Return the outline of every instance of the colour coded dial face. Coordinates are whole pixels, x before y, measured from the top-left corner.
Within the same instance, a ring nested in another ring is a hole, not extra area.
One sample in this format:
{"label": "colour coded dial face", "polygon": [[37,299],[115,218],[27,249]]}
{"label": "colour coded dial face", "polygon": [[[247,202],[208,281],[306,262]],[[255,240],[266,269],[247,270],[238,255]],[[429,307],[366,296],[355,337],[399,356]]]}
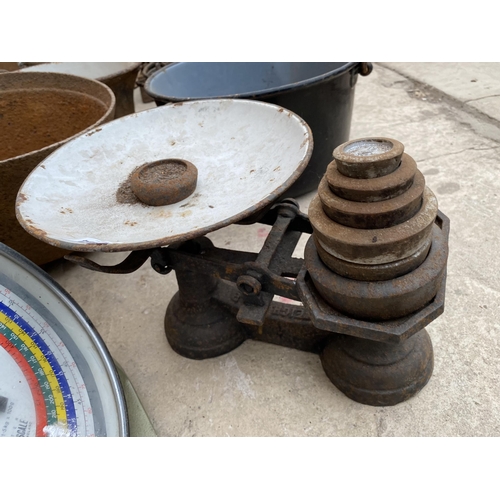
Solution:
{"label": "colour coded dial face", "polygon": [[126,434],[126,413],[120,386],[114,368],[104,345],[79,308],[44,272],[3,245],[0,248],[0,436],[16,437],[37,436],[57,437],[62,436],[117,436]]}

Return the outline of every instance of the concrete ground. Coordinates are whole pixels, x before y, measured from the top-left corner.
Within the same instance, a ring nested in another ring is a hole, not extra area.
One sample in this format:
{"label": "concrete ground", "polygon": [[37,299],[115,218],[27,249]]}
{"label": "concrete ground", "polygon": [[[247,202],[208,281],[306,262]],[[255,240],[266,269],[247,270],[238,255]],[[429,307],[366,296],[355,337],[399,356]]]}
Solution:
{"label": "concrete ground", "polygon": [[[167,436],[500,436],[500,260],[498,256],[500,241],[500,64],[376,63],[372,75],[358,79],[350,138],[387,135],[402,142],[425,176],[428,185],[438,197],[440,209],[451,219],[450,248],[445,313],[427,327],[434,346],[435,368],[429,383],[416,397],[393,407],[369,407],[349,400],[329,382],[316,355],[249,340],[229,354],[211,360],[195,361],[183,358],[170,349],[163,331],[164,310],[177,288],[173,273],[162,278],[147,264],[131,275],[117,276],[94,273],[62,260],[50,265],[49,272],[81,305],[104,339],[110,351],[130,378],[158,435]],[[217,246],[258,252],[267,232],[267,226],[230,226],[209,235]],[[102,263],[119,262],[124,255],[97,254],[90,256]],[[304,213],[312,194],[299,198]]]}

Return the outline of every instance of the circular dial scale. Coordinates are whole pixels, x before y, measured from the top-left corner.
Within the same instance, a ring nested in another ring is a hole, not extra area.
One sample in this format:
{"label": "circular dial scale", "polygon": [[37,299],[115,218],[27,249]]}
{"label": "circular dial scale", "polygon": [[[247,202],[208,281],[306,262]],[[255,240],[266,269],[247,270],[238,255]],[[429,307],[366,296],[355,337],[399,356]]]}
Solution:
{"label": "circular dial scale", "polygon": [[69,296],[42,271],[21,256],[2,244],[0,250],[0,436],[14,437],[35,436],[117,436],[126,434],[126,413],[120,386],[110,358],[101,340],[86,318]]}

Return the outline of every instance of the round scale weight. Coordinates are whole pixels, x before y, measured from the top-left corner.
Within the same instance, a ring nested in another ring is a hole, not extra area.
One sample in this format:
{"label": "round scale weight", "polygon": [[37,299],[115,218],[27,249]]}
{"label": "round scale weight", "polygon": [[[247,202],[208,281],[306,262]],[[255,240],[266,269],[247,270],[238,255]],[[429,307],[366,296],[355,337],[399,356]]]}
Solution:
{"label": "round scale weight", "polygon": [[17,252],[0,243],[0,437],[49,436],[128,436],[128,425],[125,401],[118,376],[110,356],[102,340],[83,312],[68,294],[43,271]]}
{"label": "round scale weight", "polygon": [[[257,101],[220,99],[171,104],[127,116],[97,128],[58,149],[33,170],[19,191],[16,204],[16,214],[21,225],[32,235],[50,244],[73,251],[127,251],[158,247],[200,236],[250,216],[272,203],[298,179],[311,157],[313,144],[311,131],[306,123],[297,115],[281,107]],[[145,165],[172,160],[190,162],[197,170],[196,188],[186,198],[171,204],[154,206],[141,202],[132,189],[130,181],[135,172]]]}

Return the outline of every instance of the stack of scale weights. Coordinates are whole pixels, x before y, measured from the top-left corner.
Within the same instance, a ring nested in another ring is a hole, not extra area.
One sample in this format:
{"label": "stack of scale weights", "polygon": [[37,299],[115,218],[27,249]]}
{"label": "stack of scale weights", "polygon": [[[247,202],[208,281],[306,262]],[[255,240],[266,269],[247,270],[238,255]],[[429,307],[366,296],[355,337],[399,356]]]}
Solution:
{"label": "stack of scale weights", "polygon": [[448,248],[440,229],[435,223],[438,212],[437,198],[426,185],[424,177],[411,157],[404,153],[404,145],[395,140],[377,137],[350,141],[336,148],[333,154],[335,160],[329,164],[325,175],[319,185],[318,193],[309,206],[309,216],[313,229],[313,235],[306,246],[305,258],[308,271],[317,290],[326,302],[348,316],[371,321],[391,320],[411,314],[428,304],[436,294],[445,272]]}

